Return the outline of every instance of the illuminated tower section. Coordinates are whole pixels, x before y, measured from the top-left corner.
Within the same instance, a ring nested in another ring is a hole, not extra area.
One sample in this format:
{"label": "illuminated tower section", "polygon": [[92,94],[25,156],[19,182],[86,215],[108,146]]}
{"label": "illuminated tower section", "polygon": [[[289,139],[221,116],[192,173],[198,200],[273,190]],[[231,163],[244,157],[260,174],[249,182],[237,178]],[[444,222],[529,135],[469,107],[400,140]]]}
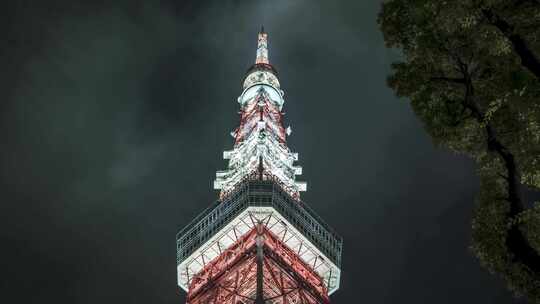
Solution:
{"label": "illuminated tower section", "polygon": [[295,165],[299,155],[290,151],[286,144],[287,136],[291,134],[290,127],[284,128],[282,120],[284,100],[275,68],[269,63],[267,34],[262,29],[258,36],[256,63],[249,69],[243,83],[243,91],[238,100],[240,107],[240,126],[230,134],[234,137],[233,150],[223,152],[223,157],[229,161],[227,169],[216,173],[214,188],[220,190],[219,199],[177,234],[177,269],[179,286],[187,292],[187,304],[223,303],[237,304],[242,303],[329,303],[329,295],[339,289],[342,240],[321,218],[300,199],[300,192],[306,191],[306,183],[295,180],[297,176],[302,174],[302,168]]}

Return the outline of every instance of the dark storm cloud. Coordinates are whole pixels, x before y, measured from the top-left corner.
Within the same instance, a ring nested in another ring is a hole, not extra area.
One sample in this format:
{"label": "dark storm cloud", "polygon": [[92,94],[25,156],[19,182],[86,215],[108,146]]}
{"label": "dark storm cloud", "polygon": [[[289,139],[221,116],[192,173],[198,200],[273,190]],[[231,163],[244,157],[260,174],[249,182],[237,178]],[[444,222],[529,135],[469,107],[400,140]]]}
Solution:
{"label": "dark storm cloud", "polygon": [[405,102],[396,100],[384,82],[396,53],[385,48],[375,22],[380,3],[373,1],[179,1],[58,1],[37,2],[17,1],[5,10],[10,16],[2,20],[5,34],[1,49],[2,79],[0,174],[3,254],[6,296],[17,296],[17,302],[128,303],[182,303],[184,294],[176,290],[174,234],[217,197],[211,187],[215,171],[226,167],[220,151],[232,148],[229,133],[238,122],[236,101],[244,72],[254,59],[255,35],[261,24],[270,32],[270,59],[277,67],[285,94],[286,123],[294,127],[289,146],[299,153],[309,191],[302,197],[345,237],[342,289],[332,298],[335,303],[433,302],[438,303],[507,303],[512,301],[500,282],[481,270],[467,250],[472,202],[477,185],[471,162],[435,149]]}

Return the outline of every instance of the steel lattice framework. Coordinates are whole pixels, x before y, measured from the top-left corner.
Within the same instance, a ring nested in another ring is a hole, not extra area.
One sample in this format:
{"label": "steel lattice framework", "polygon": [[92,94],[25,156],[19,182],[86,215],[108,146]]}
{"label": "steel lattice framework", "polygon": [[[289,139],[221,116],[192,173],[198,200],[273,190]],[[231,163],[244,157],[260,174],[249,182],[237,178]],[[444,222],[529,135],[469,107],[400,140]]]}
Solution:
{"label": "steel lattice framework", "polygon": [[301,303],[306,304],[329,303],[329,296],[339,288],[342,240],[323,220],[300,199],[300,192],[306,190],[306,183],[296,181],[296,176],[302,174],[302,168],[294,164],[299,156],[288,149],[286,140],[291,131],[283,126],[283,92],[280,88],[276,70],[269,64],[267,35],[262,29],[258,36],[256,63],[248,70],[243,85],[243,91],[238,100],[241,108],[239,127],[230,134],[235,138],[233,150],[224,152],[224,158],[229,160],[228,169],[217,172],[214,187],[221,190],[219,200],[202,213],[177,234],[177,263],[178,285],[188,292],[187,304],[247,303]]}
{"label": "steel lattice framework", "polygon": [[252,217],[254,227],[246,234],[207,265],[193,278],[188,295],[188,302],[193,304],[220,303],[255,303],[258,297],[266,303],[329,303],[326,286],[318,274],[293,251],[265,226],[265,218],[256,220]]}

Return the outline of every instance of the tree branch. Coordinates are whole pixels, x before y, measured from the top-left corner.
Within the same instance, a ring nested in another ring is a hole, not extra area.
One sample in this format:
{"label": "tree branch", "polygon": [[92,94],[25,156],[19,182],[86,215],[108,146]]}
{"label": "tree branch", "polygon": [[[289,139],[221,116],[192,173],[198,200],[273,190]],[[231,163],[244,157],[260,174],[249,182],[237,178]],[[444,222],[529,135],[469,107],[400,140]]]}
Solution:
{"label": "tree branch", "polygon": [[[507,199],[510,204],[509,218],[513,218],[523,211],[524,207],[520,193],[520,179],[514,155],[497,138],[493,128],[490,124],[485,122],[484,115],[478,107],[474,100],[474,87],[465,65],[461,62],[460,69],[463,71],[465,80],[465,91],[464,106],[471,110],[478,122],[485,124],[485,129],[487,137],[487,144],[488,150],[497,154],[502,160],[506,170],[507,192],[508,197]],[[514,260],[520,262],[536,274],[540,276],[540,256],[537,251],[533,248],[518,226],[512,226],[508,232],[506,240],[506,244],[509,250],[512,254]]]}
{"label": "tree branch", "polygon": [[[491,9],[480,9],[483,15],[489,23],[498,29],[511,43],[516,53],[521,59],[521,64],[532,73],[540,80],[540,61],[537,57],[529,47],[526,41],[519,35],[514,32],[514,28],[507,22],[499,16],[494,13]],[[533,1],[537,4],[539,2]]]}
{"label": "tree branch", "polygon": [[465,84],[465,79],[461,78],[457,78],[443,77],[431,77],[430,80],[433,81],[441,81],[454,83]]}

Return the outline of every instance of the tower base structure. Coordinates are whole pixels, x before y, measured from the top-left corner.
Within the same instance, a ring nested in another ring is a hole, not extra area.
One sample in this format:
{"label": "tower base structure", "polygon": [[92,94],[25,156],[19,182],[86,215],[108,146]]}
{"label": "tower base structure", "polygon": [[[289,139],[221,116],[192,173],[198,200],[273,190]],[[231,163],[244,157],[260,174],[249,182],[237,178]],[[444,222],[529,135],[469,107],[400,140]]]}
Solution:
{"label": "tower base structure", "polygon": [[188,292],[187,303],[191,304],[244,303],[303,303],[308,304],[329,303],[329,295],[339,288],[340,271],[341,239],[310,209],[302,202],[292,198],[286,191],[267,174],[263,179],[249,179],[240,184],[225,200],[218,202],[204,212],[178,234],[177,239],[178,284]]}

